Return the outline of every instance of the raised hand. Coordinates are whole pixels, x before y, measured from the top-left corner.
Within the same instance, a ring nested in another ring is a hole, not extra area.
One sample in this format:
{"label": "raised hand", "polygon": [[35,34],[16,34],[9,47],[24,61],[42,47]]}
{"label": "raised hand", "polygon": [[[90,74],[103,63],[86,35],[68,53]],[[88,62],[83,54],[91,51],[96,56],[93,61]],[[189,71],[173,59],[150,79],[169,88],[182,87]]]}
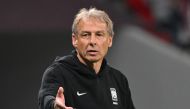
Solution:
{"label": "raised hand", "polygon": [[63,95],[64,89],[61,87],[60,86],[57,92],[56,99],[55,97],[54,109],[74,109],[71,107],[67,107],[65,104],[65,100],[64,93]]}

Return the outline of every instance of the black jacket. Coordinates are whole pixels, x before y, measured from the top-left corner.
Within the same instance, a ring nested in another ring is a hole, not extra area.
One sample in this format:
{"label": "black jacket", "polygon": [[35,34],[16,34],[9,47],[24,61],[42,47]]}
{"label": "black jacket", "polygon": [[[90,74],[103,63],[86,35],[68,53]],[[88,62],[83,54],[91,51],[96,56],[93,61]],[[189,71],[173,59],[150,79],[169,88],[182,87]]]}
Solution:
{"label": "black jacket", "polygon": [[65,102],[66,106],[70,106],[77,109],[134,109],[133,103],[131,97],[130,88],[129,90],[128,82],[126,78],[122,73],[115,69],[109,66],[106,62],[106,60],[104,60],[99,73],[97,75],[93,69],[89,68],[80,62],[77,57],[75,52],[74,52],[70,55],[56,59],[53,64],[49,67],[48,67],[43,76],[38,98],[39,100],[39,105],[40,109],[53,109],[54,102],[57,91],[61,85],[64,89]]}

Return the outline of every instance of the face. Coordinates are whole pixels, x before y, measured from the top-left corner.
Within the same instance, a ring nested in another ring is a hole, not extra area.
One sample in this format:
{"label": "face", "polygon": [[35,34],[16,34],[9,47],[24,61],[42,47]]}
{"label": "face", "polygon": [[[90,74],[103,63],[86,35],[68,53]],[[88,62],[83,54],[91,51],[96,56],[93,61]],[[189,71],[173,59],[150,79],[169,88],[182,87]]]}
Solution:
{"label": "face", "polygon": [[108,34],[107,27],[106,23],[100,21],[95,19],[84,19],[80,21],[77,28],[77,34],[73,34],[72,39],[72,43],[73,45],[76,49],[78,54],[77,55],[80,61],[81,61],[84,63],[89,62],[93,63],[94,62],[102,61],[106,54],[107,54],[108,48],[112,46],[112,37]]}

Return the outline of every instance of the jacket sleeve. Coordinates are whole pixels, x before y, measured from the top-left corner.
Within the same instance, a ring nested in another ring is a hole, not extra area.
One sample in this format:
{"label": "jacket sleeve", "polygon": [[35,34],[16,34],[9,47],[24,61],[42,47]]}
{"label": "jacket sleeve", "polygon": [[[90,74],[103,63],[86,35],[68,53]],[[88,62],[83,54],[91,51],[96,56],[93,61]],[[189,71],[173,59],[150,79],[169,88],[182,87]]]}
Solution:
{"label": "jacket sleeve", "polygon": [[51,65],[53,66],[48,67],[44,73],[42,79],[41,86],[39,91],[38,98],[39,109],[53,109],[54,105],[55,96],[56,96],[58,88],[61,86],[63,87],[63,81],[61,77],[61,71],[59,67],[60,66],[55,65]]}
{"label": "jacket sleeve", "polygon": [[135,109],[134,105],[132,100],[131,93],[128,82],[127,78],[124,76],[123,75],[124,82],[122,83],[124,83],[125,97],[125,105],[126,109]]}

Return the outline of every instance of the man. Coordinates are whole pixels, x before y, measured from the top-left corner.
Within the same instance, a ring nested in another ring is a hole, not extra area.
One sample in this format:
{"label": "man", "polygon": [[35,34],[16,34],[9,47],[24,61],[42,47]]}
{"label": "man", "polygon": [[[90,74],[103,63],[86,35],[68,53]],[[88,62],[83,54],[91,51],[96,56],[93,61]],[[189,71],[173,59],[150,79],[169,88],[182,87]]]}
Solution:
{"label": "man", "polygon": [[71,55],[66,56],[58,58],[55,61],[45,72],[43,76],[42,81],[41,87],[39,93],[39,105],[41,109],[134,109],[134,108],[127,80],[123,74],[117,70],[108,65],[104,57],[107,53],[110,46],[111,48],[114,34],[113,29],[113,24],[108,15],[103,11],[92,8],[88,10],[86,9],[81,9],[74,20],[72,28],[72,43],[75,49]]}

